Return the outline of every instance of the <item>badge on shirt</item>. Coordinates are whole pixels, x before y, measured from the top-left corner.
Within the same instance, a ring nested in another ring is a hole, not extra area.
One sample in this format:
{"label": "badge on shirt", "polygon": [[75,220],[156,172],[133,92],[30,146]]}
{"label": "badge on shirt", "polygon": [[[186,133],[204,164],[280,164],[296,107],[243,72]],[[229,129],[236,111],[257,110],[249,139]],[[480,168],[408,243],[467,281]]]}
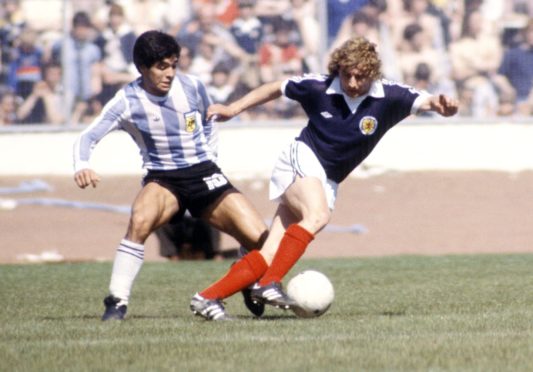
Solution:
{"label": "badge on shirt", "polygon": [[369,116],[365,116],[360,120],[359,124],[359,128],[362,133],[363,134],[368,136],[373,134],[376,130],[378,125],[377,119],[373,117]]}
{"label": "badge on shirt", "polygon": [[197,126],[197,121],[196,123],[197,117],[197,113],[196,111],[192,111],[184,114],[185,120],[185,127],[186,131],[190,133],[195,131],[193,130],[195,130]]}

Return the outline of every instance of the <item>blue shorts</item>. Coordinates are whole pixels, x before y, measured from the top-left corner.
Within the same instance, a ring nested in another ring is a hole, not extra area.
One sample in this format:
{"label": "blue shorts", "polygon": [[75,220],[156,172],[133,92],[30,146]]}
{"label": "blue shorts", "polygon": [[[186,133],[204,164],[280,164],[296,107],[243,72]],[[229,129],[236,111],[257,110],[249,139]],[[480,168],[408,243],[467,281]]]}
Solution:
{"label": "blue shorts", "polygon": [[233,190],[237,191],[225,176],[217,165],[211,161],[206,161],[187,168],[173,170],[157,171],[149,171],[143,180],[143,185],[154,182],[169,190],[177,198],[180,208],[179,212],[171,220],[175,220],[182,217],[187,209],[193,217],[198,217],[223,194],[228,190]]}

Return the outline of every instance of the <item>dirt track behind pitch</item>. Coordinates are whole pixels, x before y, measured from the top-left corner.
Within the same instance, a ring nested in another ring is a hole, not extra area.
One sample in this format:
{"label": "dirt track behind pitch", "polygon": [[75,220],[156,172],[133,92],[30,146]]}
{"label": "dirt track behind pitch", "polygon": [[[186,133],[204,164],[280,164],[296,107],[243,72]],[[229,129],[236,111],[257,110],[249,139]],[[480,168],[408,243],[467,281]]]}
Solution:
{"label": "dirt track behind pitch", "polygon": [[[405,254],[491,253],[533,252],[533,197],[533,172],[508,173],[502,172],[408,172],[404,173],[390,173],[368,178],[351,178],[341,185],[336,208],[330,225],[342,228],[358,224],[368,231],[362,234],[324,231],[318,235],[304,257],[371,256]],[[128,220],[128,215],[97,210],[31,205],[24,205],[11,210],[0,210],[0,263],[26,262],[33,257],[42,257],[44,252],[55,252],[67,261],[100,260],[112,260],[117,244],[124,235]],[[78,190],[70,177],[38,177],[52,186],[54,191],[4,195],[0,198],[59,198],[63,200],[100,203],[108,205],[129,205],[140,188],[140,179],[136,177],[113,177],[105,176],[97,189]],[[267,180],[233,182],[252,200],[266,220],[272,217],[275,205],[267,200]],[[157,240],[152,236],[147,243],[146,260],[161,260]],[[26,177],[1,177],[0,187],[12,187],[30,178]],[[223,249],[235,248],[238,244],[229,237],[223,236]]]}

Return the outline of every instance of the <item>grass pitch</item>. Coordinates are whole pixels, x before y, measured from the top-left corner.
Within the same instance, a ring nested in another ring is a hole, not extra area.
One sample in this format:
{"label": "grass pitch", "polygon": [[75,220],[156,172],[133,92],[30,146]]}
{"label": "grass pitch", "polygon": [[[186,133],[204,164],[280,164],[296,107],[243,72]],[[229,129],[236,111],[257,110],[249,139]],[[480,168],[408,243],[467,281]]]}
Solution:
{"label": "grass pitch", "polygon": [[303,269],[314,269],[324,272],[334,284],[336,296],[333,306],[324,316],[314,319],[298,319],[290,312],[269,308],[261,320],[254,319],[247,313],[239,294],[227,300],[226,309],[238,319],[233,322],[208,322],[191,314],[188,307],[191,296],[222,275],[231,262],[146,263],[134,287],[126,322],[101,322],[102,300],[107,293],[111,263],[28,265],[0,265],[0,371],[375,371],[387,370],[402,371],[448,370],[453,371],[533,371],[533,255],[433,256],[405,256],[383,258],[351,258],[320,260],[302,260],[287,277]]}

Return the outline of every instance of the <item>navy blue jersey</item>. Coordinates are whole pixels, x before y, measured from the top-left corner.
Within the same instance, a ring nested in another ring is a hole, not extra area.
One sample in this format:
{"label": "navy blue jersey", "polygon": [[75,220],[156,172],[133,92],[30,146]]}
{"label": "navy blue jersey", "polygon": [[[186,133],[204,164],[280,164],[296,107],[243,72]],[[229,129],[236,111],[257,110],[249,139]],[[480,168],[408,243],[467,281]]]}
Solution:
{"label": "navy blue jersey", "polygon": [[370,153],[387,130],[411,114],[416,113],[421,100],[416,100],[423,94],[411,87],[384,80],[374,81],[367,95],[355,98],[343,95],[339,79],[333,76],[310,74],[299,77],[294,77],[285,81],[282,87],[283,95],[299,102],[309,118],[307,126],[302,130],[297,139],[307,144],[313,151],[324,168],[328,178],[338,183],[345,179]]}

